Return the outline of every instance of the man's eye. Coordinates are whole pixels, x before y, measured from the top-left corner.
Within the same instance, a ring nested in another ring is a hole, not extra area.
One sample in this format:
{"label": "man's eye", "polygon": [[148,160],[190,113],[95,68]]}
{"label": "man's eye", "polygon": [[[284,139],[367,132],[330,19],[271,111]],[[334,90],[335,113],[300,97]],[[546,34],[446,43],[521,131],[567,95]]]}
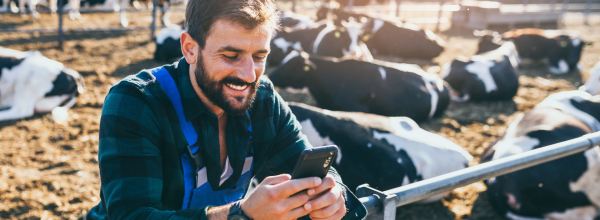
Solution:
{"label": "man's eye", "polygon": [[254,56],[255,59],[261,61],[265,60],[267,57],[265,56]]}
{"label": "man's eye", "polygon": [[224,58],[228,60],[233,61],[238,59],[238,56],[237,55],[231,56],[223,55]]}

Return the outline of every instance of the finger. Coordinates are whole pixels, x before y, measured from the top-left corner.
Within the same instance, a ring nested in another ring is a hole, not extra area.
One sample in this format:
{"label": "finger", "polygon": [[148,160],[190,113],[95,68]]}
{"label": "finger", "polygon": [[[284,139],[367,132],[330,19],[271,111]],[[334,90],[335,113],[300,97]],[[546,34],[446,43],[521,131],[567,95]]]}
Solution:
{"label": "finger", "polygon": [[341,197],[341,188],[338,186],[336,186],[327,191],[322,195],[316,198],[305,204],[305,208],[308,210],[318,210],[333,204],[334,203]]}
{"label": "finger", "polygon": [[261,183],[261,184],[270,185],[276,185],[290,180],[291,179],[291,175],[287,174],[280,174],[282,175],[270,176],[264,179]]}
{"label": "finger", "polygon": [[322,180],[320,178],[314,177],[308,177],[310,178],[294,179],[290,180],[286,182],[279,184],[273,187],[273,190],[278,193],[281,197],[282,198],[286,198],[296,193],[309,188],[315,187],[321,184]]}
{"label": "finger", "polygon": [[283,219],[297,219],[310,213],[307,211],[302,207],[298,207],[298,208],[293,209],[286,214]]}
{"label": "finger", "polygon": [[283,200],[283,204],[286,208],[286,210],[290,210],[298,207],[303,208],[304,204],[309,201],[309,196],[305,193],[299,193]]}
{"label": "finger", "polygon": [[323,218],[311,217],[312,220],[337,220],[343,218],[347,211],[345,205],[342,208],[337,211],[334,215],[327,218]]}
{"label": "finger", "polygon": [[327,190],[335,186],[335,181],[332,175],[330,174],[326,174],[328,175],[324,178],[323,178],[322,182],[319,186],[308,190],[307,192],[309,196],[312,196],[318,194]]}
{"label": "finger", "polygon": [[332,216],[338,212],[338,211],[344,207],[344,203],[345,201],[342,196],[341,198],[336,201],[332,204],[321,209],[319,209],[315,211],[310,212],[310,217],[314,219],[315,218],[328,218]]}

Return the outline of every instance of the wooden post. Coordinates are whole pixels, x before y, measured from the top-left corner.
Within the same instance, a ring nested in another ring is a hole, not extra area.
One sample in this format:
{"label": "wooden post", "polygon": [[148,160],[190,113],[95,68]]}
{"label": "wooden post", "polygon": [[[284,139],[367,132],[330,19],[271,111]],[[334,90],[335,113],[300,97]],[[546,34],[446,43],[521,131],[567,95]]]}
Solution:
{"label": "wooden post", "polygon": [[58,15],[59,19],[58,30],[58,46],[62,51],[63,47],[64,38],[63,27],[63,9],[62,4],[63,6],[63,0],[58,0],[58,3],[60,7],[58,7]]}
{"label": "wooden post", "polygon": [[158,4],[158,0],[153,0],[152,18],[151,26],[150,27],[151,33],[151,38],[150,38],[152,41],[155,40],[156,25],[157,9]]}
{"label": "wooden post", "polygon": [[445,2],[445,0],[440,0],[440,7],[439,9],[437,22],[435,31],[438,32],[440,31],[440,28],[441,18],[443,10],[443,6]]}

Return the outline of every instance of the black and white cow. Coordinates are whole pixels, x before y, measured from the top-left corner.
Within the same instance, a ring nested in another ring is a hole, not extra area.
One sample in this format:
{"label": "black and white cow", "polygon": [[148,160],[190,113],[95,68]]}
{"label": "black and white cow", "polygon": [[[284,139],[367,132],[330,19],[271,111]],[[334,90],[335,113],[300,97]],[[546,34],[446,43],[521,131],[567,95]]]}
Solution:
{"label": "black and white cow", "polygon": [[291,30],[306,29],[312,27],[315,23],[315,21],[307,15],[297,14],[290,11],[284,11],[280,12],[281,16],[280,25],[283,27],[293,29]]}
{"label": "black and white cow", "polygon": [[79,73],[66,67],[62,63],[46,58],[40,53],[36,51],[23,52],[0,47],[0,121],[17,119],[31,116],[35,113],[41,113],[52,112],[56,119],[58,114],[60,117],[69,108],[75,104],[79,94],[83,93],[83,79]]}
{"label": "black and white cow", "polygon": [[456,59],[443,66],[441,77],[450,85],[452,99],[456,101],[464,101],[471,100],[475,101],[490,100],[502,100],[511,99],[516,95],[519,86],[518,75],[516,71],[519,61],[518,54],[512,42],[505,42],[502,46],[494,50],[473,56],[469,59],[463,58]]}
{"label": "black and white cow", "polygon": [[[334,145],[339,146],[339,152],[333,165],[343,178],[346,185],[353,190],[361,184],[367,183],[371,186],[382,191],[448,173],[468,167],[473,157],[469,153],[454,143],[438,135],[423,130],[412,119],[405,117],[388,117],[364,113],[330,111],[298,103],[288,103],[291,110],[300,123],[302,132],[313,146]],[[431,202],[439,200],[444,194],[426,199],[422,202]],[[265,177],[258,175],[258,180]]]}
{"label": "black and white cow", "polygon": [[[589,150],[519,171],[486,180],[488,188],[487,194],[493,207],[503,215],[513,219],[563,219],[592,220],[598,213],[600,206],[600,150],[597,146]],[[482,158],[482,162],[498,159],[561,142],[582,136],[589,133],[600,131],[600,96],[593,96],[583,91],[568,91],[553,94],[549,96],[532,110],[518,116],[507,129],[505,134],[487,149]]]}
{"label": "black and white cow", "polygon": [[347,22],[352,18],[357,21],[365,22],[369,19],[373,19],[370,16],[363,14],[347,11],[340,8],[334,4],[323,4],[317,11],[316,18],[317,16],[317,21],[328,20],[332,20],[335,25],[340,26],[343,20]]}
{"label": "black and white cow", "polygon": [[155,44],[156,42],[156,49],[154,55],[154,60],[160,61],[169,62],[182,57],[182,54],[180,40],[181,34],[185,31],[178,26],[170,26],[172,27],[167,27],[160,30],[157,34]]}
{"label": "black and white cow", "polygon": [[[550,72],[556,74],[563,74],[579,69],[579,63],[584,45],[589,44],[582,41],[578,33],[559,30],[547,30],[529,28],[525,29],[518,29],[507,32],[502,35],[502,40],[509,40],[514,42],[517,50],[521,59],[529,59],[537,62],[543,60],[548,62]],[[494,48],[494,44],[499,46],[498,42],[485,41],[481,40],[479,52],[484,52],[489,49]]]}
{"label": "black and white cow", "polygon": [[295,49],[297,50],[302,49],[312,54],[316,54],[324,56],[354,58],[369,61],[374,60],[366,44],[359,39],[361,32],[362,24],[352,20],[349,22],[343,22],[343,26],[336,26],[328,22],[321,22],[319,26],[311,28],[292,31],[283,30],[277,33],[271,42],[271,51],[268,57],[268,64],[272,66],[279,65],[285,56]]}
{"label": "black and white cow", "polygon": [[[36,8],[39,2],[38,0],[4,0],[0,1],[0,12],[6,12],[10,11],[16,13],[16,9],[22,14],[26,12],[26,6],[25,8],[26,4],[29,10],[30,8],[31,16],[34,18],[40,18],[40,14],[37,12]],[[13,2],[16,2],[18,6],[14,7]]]}
{"label": "black and white cow", "polygon": [[420,28],[420,27],[410,23],[402,22],[395,24],[389,21],[377,18],[371,19],[365,24],[363,31],[363,39],[370,50],[374,54],[394,56],[405,58],[432,59],[440,55],[444,49],[444,41],[438,36],[429,30]]}
{"label": "black and white cow", "polygon": [[590,70],[589,75],[589,77],[585,84],[579,90],[583,90],[593,95],[600,95],[600,62],[599,62]]}
{"label": "black and white cow", "polygon": [[450,101],[449,92],[441,78],[434,74],[424,72],[419,66],[408,64],[389,63],[381,61],[368,62],[351,59],[339,59],[308,54],[294,50],[282,61],[282,65],[271,73],[269,77],[275,85],[281,88],[302,89],[307,88],[315,99],[319,107],[331,110],[364,112],[390,116],[406,116],[418,122],[424,121],[435,116],[441,115],[447,107]]}

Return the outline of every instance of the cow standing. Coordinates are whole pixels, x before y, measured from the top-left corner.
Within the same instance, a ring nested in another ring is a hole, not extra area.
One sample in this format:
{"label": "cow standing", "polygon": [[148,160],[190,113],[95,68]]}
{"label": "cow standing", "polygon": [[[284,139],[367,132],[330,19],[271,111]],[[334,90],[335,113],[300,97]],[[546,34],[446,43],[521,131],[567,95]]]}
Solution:
{"label": "cow standing", "polygon": [[[597,210],[600,206],[600,192],[598,185],[598,181],[600,177],[600,151],[597,146],[589,150],[512,173],[490,179],[486,181],[488,188],[487,193],[493,207],[503,215],[513,219],[530,219],[534,218],[557,219],[587,219],[592,220],[598,214]],[[589,133],[600,131],[600,96],[593,96],[583,91],[570,91],[552,94],[530,111],[518,116],[507,129],[505,134],[487,149],[482,158],[482,162],[498,159],[561,142],[582,136]]]}
{"label": "cow standing", "polygon": [[[468,152],[452,142],[438,135],[423,130],[412,119],[405,117],[387,117],[365,113],[328,111],[303,104],[289,103],[290,108],[300,124],[302,132],[313,146],[337,145],[340,150],[332,166],[344,177],[344,183],[353,190],[361,184],[367,183],[371,186],[382,191],[441,175],[468,167],[472,157]],[[422,202],[431,202],[439,200],[443,194],[426,199]],[[265,175],[257,175],[260,180]]]}
{"label": "cow standing", "polygon": [[456,101],[464,101],[471,100],[475,101],[490,100],[506,100],[511,99],[516,95],[519,86],[518,75],[516,71],[519,61],[518,54],[512,42],[505,42],[502,46],[494,50],[473,56],[469,59],[462,58],[453,60],[445,65],[442,70],[441,77],[450,85],[452,99]]}
{"label": "cow standing", "polygon": [[46,58],[40,53],[36,51],[23,52],[0,47],[0,110],[0,121],[16,119],[33,116],[35,112],[40,113],[53,112],[55,109],[64,111],[76,103],[77,98],[79,94],[83,93],[83,78],[75,71],[66,67],[62,63]]}
{"label": "cow standing", "polygon": [[284,88],[302,89],[307,88],[315,99],[319,107],[331,110],[364,112],[390,116],[406,116],[418,122],[424,121],[435,116],[441,115],[447,107],[450,100],[448,90],[445,86],[443,80],[436,75],[425,72],[417,65],[388,63],[380,61],[368,62],[351,59],[339,59],[308,54],[304,52],[293,51],[283,60],[281,66],[271,73],[269,77],[275,85]]}

